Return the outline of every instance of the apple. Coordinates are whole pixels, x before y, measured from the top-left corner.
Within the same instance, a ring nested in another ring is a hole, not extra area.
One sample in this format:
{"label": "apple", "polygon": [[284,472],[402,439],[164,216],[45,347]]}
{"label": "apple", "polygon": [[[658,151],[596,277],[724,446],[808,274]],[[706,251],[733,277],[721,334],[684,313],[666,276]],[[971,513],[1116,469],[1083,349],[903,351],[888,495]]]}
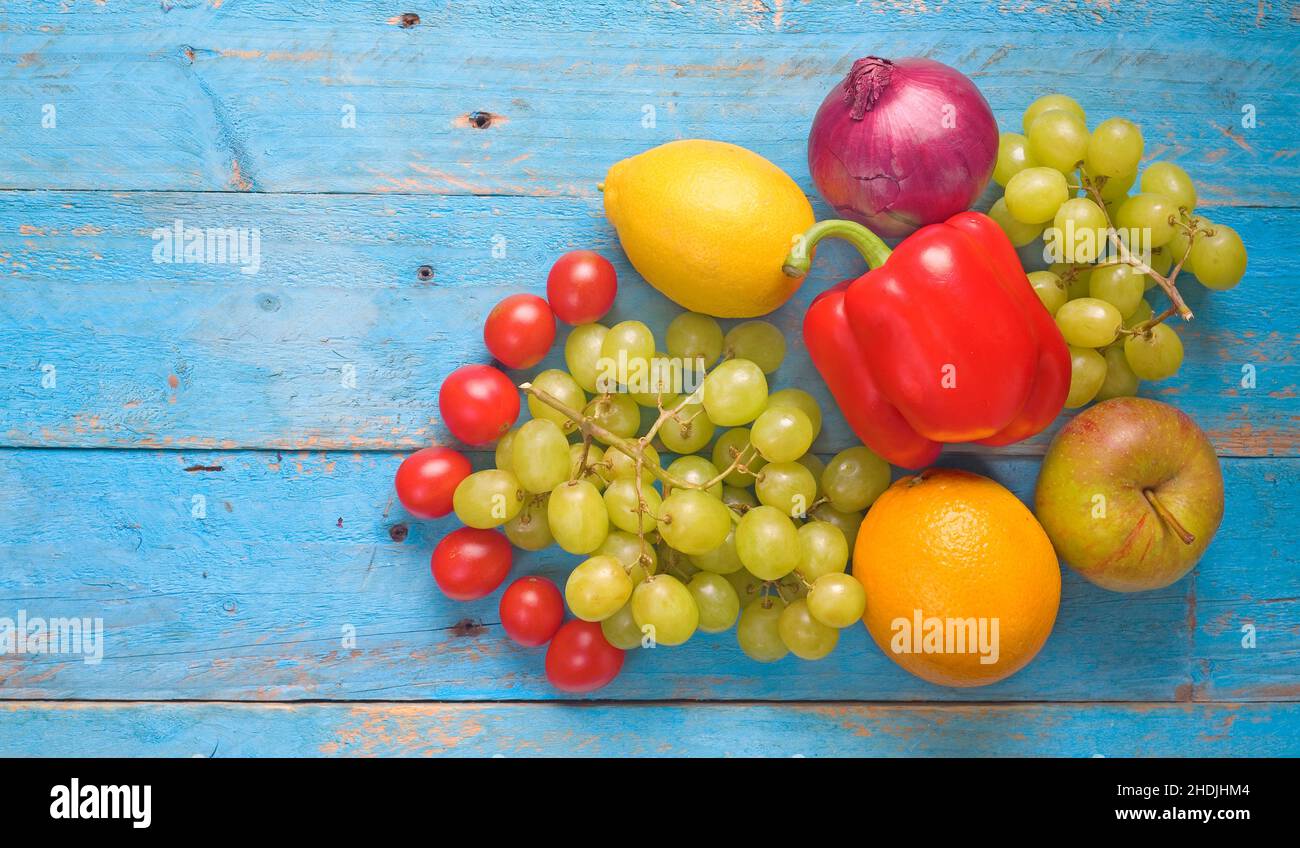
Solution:
{"label": "apple", "polygon": [[1121,397],[1099,403],[1075,417],[1055,436],[1042,463],[1035,496],[1035,511],[1061,559],[1093,583],[1110,590],[1128,592],[1166,587],[1187,574],[1203,555],[1220,524],[1224,510],[1224,484],[1218,460],[1207,437],[1191,418],[1171,405],[1145,398]]}

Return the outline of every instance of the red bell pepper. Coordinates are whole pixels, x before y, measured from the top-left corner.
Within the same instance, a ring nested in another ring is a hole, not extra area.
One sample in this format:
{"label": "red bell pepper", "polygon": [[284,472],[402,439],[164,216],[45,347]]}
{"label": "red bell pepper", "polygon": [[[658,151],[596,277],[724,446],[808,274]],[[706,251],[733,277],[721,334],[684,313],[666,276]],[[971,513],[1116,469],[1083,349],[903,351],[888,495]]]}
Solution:
{"label": "red bell pepper", "polygon": [[854,222],[833,220],[815,223],[786,262],[786,274],[806,275],[813,246],[828,235],[847,239],[864,255],[872,269],[856,280],[843,282],[816,298],[804,318],[804,338],[813,360],[855,433],[866,445],[892,464],[915,469],[933,463],[944,443],[973,441],[988,445],[1007,445],[1039,432],[1061,412],[1069,387],[1071,368],[1069,353],[1057,327],[1034,293],[1012,245],[996,223],[978,212],[965,212],[917,231],[892,251],[870,231]]}

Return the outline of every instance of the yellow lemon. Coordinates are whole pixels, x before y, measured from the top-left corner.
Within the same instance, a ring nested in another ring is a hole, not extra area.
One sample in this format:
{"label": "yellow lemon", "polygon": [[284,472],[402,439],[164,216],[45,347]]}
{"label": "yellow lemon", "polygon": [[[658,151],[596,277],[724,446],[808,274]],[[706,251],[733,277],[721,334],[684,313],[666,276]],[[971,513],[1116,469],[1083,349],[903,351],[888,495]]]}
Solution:
{"label": "yellow lemon", "polygon": [[782,265],[797,238],[814,223],[813,211],[803,191],[784,171],[760,155],[739,146],[712,140],[689,139],[666,143],[613,165],[603,185],[605,210],[633,267],[658,290],[684,308],[719,317],[753,317],[769,313],[785,303],[802,282],[783,273]]}

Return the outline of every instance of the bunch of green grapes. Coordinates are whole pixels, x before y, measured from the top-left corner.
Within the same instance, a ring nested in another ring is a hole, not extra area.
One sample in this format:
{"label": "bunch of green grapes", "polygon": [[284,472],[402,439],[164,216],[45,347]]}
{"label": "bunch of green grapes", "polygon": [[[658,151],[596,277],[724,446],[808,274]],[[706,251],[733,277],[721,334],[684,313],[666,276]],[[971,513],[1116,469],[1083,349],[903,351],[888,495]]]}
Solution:
{"label": "bunch of green grapes", "polygon": [[[563,594],[574,616],[600,624],[608,642],[620,648],[681,645],[698,632],[718,633],[735,627],[740,648],[749,656],[769,663],[790,654],[817,660],[835,648],[840,630],[861,619],[866,603],[862,585],[845,571],[863,513],[890,483],[891,467],[864,446],[848,448],[825,463],[810,451],[822,425],[822,412],[813,396],[795,387],[769,393],[768,378],[784,361],[786,342],[777,327],[762,321],[743,322],[725,334],[716,319],[684,312],[668,325],[662,350],[650,329],[640,321],[575,326],[564,344],[566,370],[544,370],[525,388],[530,419],[510,431],[496,444],[495,468],[468,475],[455,490],[454,509],[461,522],[480,529],[501,526],[512,544],[532,552],[554,546],[582,558],[568,578]],[[616,376],[609,364],[625,363]]]}
{"label": "bunch of green grapes", "polygon": [[[1196,213],[1197,189],[1183,168],[1171,162],[1151,162],[1142,169],[1143,137],[1139,126],[1124,118],[1108,118],[1089,131],[1084,110],[1069,96],[1051,93],[1034,101],[1023,115],[1023,133],[1002,132],[993,178],[1005,191],[988,212],[1018,248],[1042,238],[1052,267],[1028,275],[1041,302],[1052,313],[1071,353],[1072,373],[1066,408],[1078,408],[1094,400],[1135,394],[1141,380],[1162,380],[1177,373],[1183,358],[1182,340],[1164,321],[1174,315],[1191,317],[1174,284],[1180,273],[1190,273],[1207,288],[1226,291],[1239,283],[1246,271],[1247,253],[1236,231]],[[1157,288],[1172,301],[1170,307],[1155,315],[1145,292]]]}

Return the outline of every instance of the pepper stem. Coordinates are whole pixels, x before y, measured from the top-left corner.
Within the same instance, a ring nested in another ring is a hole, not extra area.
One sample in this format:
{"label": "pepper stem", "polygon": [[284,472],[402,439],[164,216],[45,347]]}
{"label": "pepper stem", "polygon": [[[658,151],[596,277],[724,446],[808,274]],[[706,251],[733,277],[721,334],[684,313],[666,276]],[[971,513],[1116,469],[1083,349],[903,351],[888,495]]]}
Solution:
{"label": "pepper stem", "polygon": [[818,242],[827,237],[837,237],[848,241],[864,258],[872,269],[880,267],[893,251],[879,237],[866,227],[853,221],[838,219],[830,219],[817,222],[798,238],[784,262],[782,271],[791,278],[803,278],[811,269],[811,255]]}

